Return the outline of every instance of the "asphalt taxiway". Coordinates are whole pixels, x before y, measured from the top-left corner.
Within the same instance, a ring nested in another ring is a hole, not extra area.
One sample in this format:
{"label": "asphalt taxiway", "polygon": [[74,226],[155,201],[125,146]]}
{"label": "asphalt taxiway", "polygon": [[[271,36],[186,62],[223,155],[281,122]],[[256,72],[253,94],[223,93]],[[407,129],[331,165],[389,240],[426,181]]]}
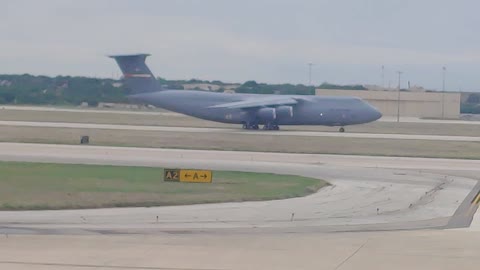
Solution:
{"label": "asphalt taxiway", "polygon": [[[118,114],[148,115],[157,115],[173,117],[185,117],[185,115],[173,112],[160,110],[162,111],[144,111],[121,109],[115,109],[107,108],[103,109],[87,108],[67,108],[57,107],[35,106],[20,106],[4,105],[0,106],[0,110],[28,111],[51,112],[64,112],[87,113],[95,113]],[[444,119],[427,119],[416,117],[400,116],[398,120],[396,116],[384,116],[376,121],[387,122],[396,122],[398,121],[408,123],[424,123],[447,124],[457,124],[476,125],[480,125],[480,121],[468,120]]]}

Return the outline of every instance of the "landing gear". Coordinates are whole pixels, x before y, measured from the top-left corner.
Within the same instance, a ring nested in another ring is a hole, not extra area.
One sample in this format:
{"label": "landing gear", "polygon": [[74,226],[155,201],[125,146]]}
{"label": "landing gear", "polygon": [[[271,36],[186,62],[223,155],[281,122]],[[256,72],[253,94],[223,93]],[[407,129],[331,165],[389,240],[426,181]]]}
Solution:
{"label": "landing gear", "polygon": [[345,133],[345,128],[343,127],[342,126],[339,130],[339,132],[343,133],[344,131]]}
{"label": "landing gear", "polygon": [[279,130],[279,126],[275,124],[269,123],[268,123],[264,125],[263,128],[265,130]]}
{"label": "landing gear", "polygon": [[[243,123],[242,128],[248,130],[257,130],[259,129],[259,125],[256,123]],[[266,123],[263,127],[262,129],[265,130],[278,130],[280,129],[278,125],[273,123]]]}
{"label": "landing gear", "polygon": [[252,130],[258,130],[259,128],[258,124],[244,123],[242,127],[243,129]]}

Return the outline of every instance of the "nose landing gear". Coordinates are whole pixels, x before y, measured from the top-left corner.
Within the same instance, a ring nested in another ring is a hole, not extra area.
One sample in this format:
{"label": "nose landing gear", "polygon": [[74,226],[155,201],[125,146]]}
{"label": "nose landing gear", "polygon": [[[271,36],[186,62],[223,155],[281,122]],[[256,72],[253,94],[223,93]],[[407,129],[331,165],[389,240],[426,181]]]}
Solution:
{"label": "nose landing gear", "polygon": [[341,133],[345,132],[345,128],[344,127],[340,127],[339,132],[341,132]]}

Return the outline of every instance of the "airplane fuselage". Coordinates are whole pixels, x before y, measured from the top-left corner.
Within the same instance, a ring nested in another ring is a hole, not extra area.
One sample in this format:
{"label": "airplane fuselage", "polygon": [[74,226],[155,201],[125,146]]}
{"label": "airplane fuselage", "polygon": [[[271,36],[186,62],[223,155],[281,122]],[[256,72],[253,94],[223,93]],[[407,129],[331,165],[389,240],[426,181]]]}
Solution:
{"label": "airplane fuselage", "polygon": [[[240,124],[248,123],[254,121],[259,124],[267,124],[262,119],[257,117],[255,110],[248,109],[210,108],[216,105],[247,100],[255,100],[255,98],[278,97],[278,95],[238,94],[217,93],[201,91],[177,90],[162,90],[164,91],[151,92],[138,94],[131,96],[133,100],[169,110],[175,112],[207,120],[225,123]],[[287,116],[283,117],[279,115],[275,120],[275,124],[280,125],[313,125],[342,126],[366,123],[374,121],[381,117],[381,114],[373,107],[361,99],[354,97],[338,97],[292,95],[284,97],[291,97],[299,100],[299,103],[291,107],[291,114]]]}
{"label": "airplane fuselage", "polygon": [[[354,97],[326,97],[322,96],[282,95],[236,94],[218,93],[203,91],[175,90],[163,89],[145,62],[149,54],[135,54],[133,55],[115,55],[110,57],[114,58],[122,71],[125,84],[134,94],[129,96],[132,100],[142,103],[149,104],[175,112],[207,120],[225,123],[242,124],[244,129],[259,129],[259,125],[264,125],[262,129],[271,130],[278,130],[280,125],[313,125],[342,126],[365,123],[377,120],[381,117],[381,113],[362,99]],[[339,131],[344,131],[343,126]]]}

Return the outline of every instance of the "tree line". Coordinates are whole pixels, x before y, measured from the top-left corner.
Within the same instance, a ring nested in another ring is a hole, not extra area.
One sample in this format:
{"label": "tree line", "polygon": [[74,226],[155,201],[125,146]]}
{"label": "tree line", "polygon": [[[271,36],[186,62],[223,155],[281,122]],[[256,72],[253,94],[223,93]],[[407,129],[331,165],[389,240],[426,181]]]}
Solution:
{"label": "tree line", "polygon": [[114,80],[82,77],[60,76],[55,77],[39,76],[34,76],[27,74],[21,75],[0,75],[0,104],[29,104],[68,105],[78,105],[85,101],[94,107],[100,102],[126,102],[126,89],[122,87],[114,87]]}
{"label": "tree line", "polygon": [[[21,75],[0,75],[0,104],[21,104],[44,105],[79,105],[84,102],[87,102],[89,106],[97,106],[99,102],[118,103],[128,103],[127,95],[132,91],[124,86],[121,81],[103,78],[96,78],[72,76],[58,76],[54,77],[42,76],[35,76],[27,74]],[[367,90],[361,85],[339,85],[328,83],[324,83],[317,86],[309,86],[301,84],[274,84],[258,83],[252,80],[239,85],[234,91],[238,93],[273,94],[315,95],[315,89],[362,90]],[[169,89],[184,89],[183,85],[195,83],[211,84],[220,86],[217,92],[223,92],[226,83],[216,80],[212,81],[195,79],[187,80],[169,80],[162,78],[157,78],[162,86]],[[462,113],[480,113],[480,93],[478,94],[471,94],[466,102],[462,103],[461,110]]]}

